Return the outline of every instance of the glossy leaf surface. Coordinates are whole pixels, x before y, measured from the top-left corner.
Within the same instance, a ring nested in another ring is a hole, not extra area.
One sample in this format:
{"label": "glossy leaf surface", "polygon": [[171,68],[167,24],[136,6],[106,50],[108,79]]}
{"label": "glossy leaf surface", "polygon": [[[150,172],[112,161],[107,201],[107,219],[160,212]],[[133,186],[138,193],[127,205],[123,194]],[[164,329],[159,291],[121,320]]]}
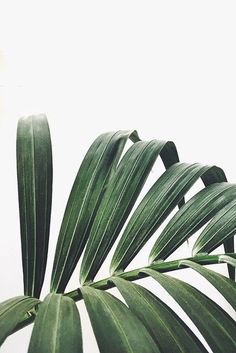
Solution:
{"label": "glossy leaf surface", "polygon": [[5,339],[12,333],[16,326],[28,312],[36,306],[36,305],[41,302],[37,299],[26,296],[19,296],[7,300],[1,303],[0,304],[0,344],[1,346]]}
{"label": "glossy leaf surface", "polygon": [[179,353],[207,353],[207,351],[191,330],[185,324],[168,306],[148,290],[136,284],[124,280],[117,277],[113,277],[112,280],[124,298],[130,308],[146,327],[153,338],[160,346],[161,352],[166,353],[172,352]]}
{"label": "glossy leaf surface", "polygon": [[218,212],[226,205],[236,198],[236,185],[224,182],[222,183],[216,183],[207,187],[196,194],[176,213],[166,226],[158,238],[151,251],[149,258],[151,262],[155,260],[168,258],[167,257],[172,253],[185,241],[198,230]]}
{"label": "glossy leaf surface", "polygon": [[82,288],[82,292],[85,303],[90,319],[97,341],[101,353],[106,353],[110,352],[115,353],[160,353],[160,350],[150,335],[145,327],[137,317],[119,300],[108,293],[86,286]]}
{"label": "glossy leaf surface", "polygon": [[120,162],[116,171],[109,183],[100,207],[94,221],[85,251],[81,266],[80,278],[81,284],[93,280],[99,269],[120,232],[147,178],[156,159],[160,153],[168,147],[169,148],[170,143],[154,140],[150,142],[137,142],[128,150]]}
{"label": "glossy leaf surface", "polygon": [[151,188],[140,203],[131,218],[119,242],[112,259],[110,270],[113,273],[118,270],[124,270],[130,262],[158,228],[176,206],[186,193],[197,180],[201,176],[206,185],[217,182],[225,181],[225,176],[222,170],[216,167],[206,166],[196,164],[176,163],[165,172],[161,176]]}
{"label": "glossy leaf surface", "polygon": [[75,302],[71,299],[60,294],[53,294],[48,295],[40,306],[35,322],[29,346],[28,353],[83,353],[82,344],[82,338],[80,318]]}
{"label": "glossy leaf surface", "polygon": [[18,188],[20,217],[21,235],[22,259],[24,278],[24,294],[30,296],[39,297],[43,283],[47,260],[52,194],[52,157],[50,133],[47,120],[45,115],[38,115],[20,119],[18,124],[17,133],[17,168]]}
{"label": "glossy leaf surface", "polygon": [[143,271],[155,279],[160,285],[166,289],[169,294],[173,297],[195,324],[213,351],[215,353],[225,353],[223,352],[234,353],[236,350],[236,325],[234,320],[219,306],[209,298],[195,288],[184,282],[166,275],[164,275],[153,270],[148,269]]}
{"label": "glossy leaf surface", "polygon": [[51,282],[51,287],[52,291],[56,291],[63,292],[71,276],[83,250],[89,236],[92,225],[99,206],[103,198],[104,193],[111,176],[114,172],[126,142],[129,137],[135,142],[139,139],[136,132],[128,131],[119,131],[100,135],[93,143],[89,149],[80,167],[73,185],[67,204],[62,223],[57,244],[53,267]]}

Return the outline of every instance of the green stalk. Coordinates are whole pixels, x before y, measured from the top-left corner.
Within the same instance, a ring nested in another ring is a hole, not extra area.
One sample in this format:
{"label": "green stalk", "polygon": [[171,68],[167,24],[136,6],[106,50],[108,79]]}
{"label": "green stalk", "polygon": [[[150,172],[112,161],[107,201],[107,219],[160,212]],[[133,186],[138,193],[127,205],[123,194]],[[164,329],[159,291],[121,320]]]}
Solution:
{"label": "green stalk", "polygon": [[[166,261],[158,262],[154,263],[148,266],[125,272],[115,274],[115,276],[122,278],[129,281],[135,281],[144,278],[148,276],[148,274],[141,272],[145,269],[152,269],[162,273],[164,273],[181,269],[185,268],[187,267],[179,263],[184,260],[189,260],[197,263],[203,265],[209,265],[222,263],[219,259],[221,255],[217,255],[199,254],[197,256],[165,262]],[[103,290],[107,290],[116,287],[112,281],[112,275],[102,280],[85,284],[97,289]],[[32,312],[29,317],[23,319],[17,326],[12,333],[16,332],[26,326],[30,324],[34,321],[36,314]],[[81,300],[82,296],[80,288],[74,290],[64,294],[66,296],[70,297],[76,302]],[[236,253],[228,253],[222,255],[232,256],[230,257],[236,258]]]}

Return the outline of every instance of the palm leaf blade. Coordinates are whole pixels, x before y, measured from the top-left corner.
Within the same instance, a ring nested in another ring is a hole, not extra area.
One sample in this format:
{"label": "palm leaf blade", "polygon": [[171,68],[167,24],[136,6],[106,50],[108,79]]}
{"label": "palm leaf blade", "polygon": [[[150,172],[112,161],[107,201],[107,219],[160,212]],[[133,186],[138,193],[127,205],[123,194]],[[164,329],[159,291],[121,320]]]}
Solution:
{"label": "palm leaf blade", "polygon": [[148,192],[138,206],[131,218],[118,244],[112,259],[110,270],[113,274],[115,271],[124,270],[134,257],[167,217],[198,178],[201,177],[206,185],[217,182],[225,181],[225,176],[223,172],[220,168],[208,166],[204,166],[197,164],[177,163],[165,171]]}
{"label": "palm leaf blade", "polygon": [[63,295],[53,293],[48,295],[40,306],[38,314],[36,318],[29,346],[28,353],[76,353],[74,352],[83,353],[82,344],[82,337],[79,312],[78,311],[76,305],[72,299],[62,296]]}
{"label": "palm leaf blade", "polygon": [[109,352],[116,353],[156,353],[161,352],[146,329],[135,315],[121,302],[119,300],[108,293],[85,286],[86,287],[82,287],[82,293],[90,319],[97,341],[101,353],[105,353]]}
{"label": "palm leaf blade", "polygon": [[194,353],[207,353],[206,349],[191,331],[184,323],[168,306],[146,289],[136,284],[124,280],[117,277],[113,277],[112,280],[123,296],[129,307],[148,329],[153,338],[160,346],[161,352],[189,353],[190,351]]}
{"label": "palm leaf blade", "polygon": [[17,325],[27,313],[37,305],[40,301],[37,299],[26,296],[18,296],[20,297],[15,297],[7,300],[1,303],[0,304],[0,346],[4,341],[14,330]]}
{"label": "palm leaf blade", "polygon": [[115,169],[128,137],[136,142],[139,138],[136,132],[128,131],[119,131],[100,135],[92,144],[87,153],[79,169],[70,194],[65,211],[58,239],[54,261],[51,282],[51,287],[52,291],[58,291],[63,292],[79,259],[88,238],[91,227],[106,186],[111,175]]}
{"label": "palm leaf blade", "polygon": [[220,255],[219,258],[219,262],[223,262],[228,264],[229,265],[235,268],[236,268],[236,258],[232,257],[233,256],[224,255]]}
{"label": "palm leaf blade", "polygon": [[[169,143],[154,140],[150,142],[139,142],[135,144],[126,152],[119,165],[116,172],[111,180],[94,221],[91,231],[91,235],[87,244],[82,262],[80,276],[81,283],[88,282],[94,278],[106,256],[114,243],[131,210],[156,159],[160,153],[168,147],[169,149]],[[175,148],[173,155],[178,158]]]}
{"label": "palm leaf blade", "polygon": [[216,183],[207,187],[199,192],[186,203],[174,216],[166,226],[158,238],[151,251],[149,258],[151,262],[158,259],[165,259],[185,241],[208,221],[220,210],[231,201],[236,198],[236,187],[234,184],[224,183]]}
{"label": "palm leaf blade", "polygon": [[191,268],[199,273],[209,281],[224,297],[231,305],[236,311],[236,286],[235,282],[220,274],[216,272],[206,268],[192,261],[186,260],[182,260],[184,261],[180,261],[180,265],[183,265]]}
{"label": "palm leaf blade", "polygon": [[195,255],[201,252],[206,252],[208,253],[212,251],[220,245],[226,240],[235,235],[236,231],[236,200],[233,200],[223,208],[215,215],[207,226],[203,231],[196,241],[193,247],[193,254]]}
{"label": "palm leaf blade", "polygon": [[46,116],[42,115],[38,115],[20,119],[18,124],[17,133],[17,166],[18,188],[20,218],[22,255],[22,259],[24,278],[24,294],[32,296],[39,297],[44,278],[47,260],[52,194],[52,156],[50,134]]}
{"label": "palm leaf blade", "polygon": [[163,287],[167,290],[167,291],[178,303],[194,323],[197,327],[212,349],[214,353],[221,353],[225,352],[232,353],[236,352],[236,327],[235,322],[224,310],[202,293],[188,284],[166,275],[164,275],[153,270],[148,269],[143,271],[156,280]]}

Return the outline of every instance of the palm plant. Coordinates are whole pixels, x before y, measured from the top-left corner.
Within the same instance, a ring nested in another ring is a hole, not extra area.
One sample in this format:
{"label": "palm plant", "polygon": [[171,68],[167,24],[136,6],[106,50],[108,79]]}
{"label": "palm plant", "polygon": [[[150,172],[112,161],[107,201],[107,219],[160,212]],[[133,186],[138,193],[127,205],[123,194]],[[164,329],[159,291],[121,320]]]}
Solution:
{"label": "palm plant", "polygon": [[[74,182],[65,211],[58,239],[51,278],[51,291],[44,300],[39,300],[46,270],[52,195],[52,158],[50,134],[47,120],[44,114],[20,119],[17,131],[17,169],[24,287],[24,295],[9,299],[0,304],[0,345],[11,334],[34,321],[34,325],[28,349],[28,353],[83,353],[81,321],[75,301],[84,300],[97,342],[101,353],[170,353],[209,352],[196,335],[172,309],[156,295],[134,281],[150,276],[171,295],[193,322],[213,352],[236,353],[236,327],[234,319],[214,301],[191,285],[166,273],[175,270],[190,268],[201,275],[218,290],[232,307],[236,309],[236,296],[235,275],[236,257],[233,237],[236,231],[236,185],[228,183],[223,170],[215,166],[180,163],[174,142],[155,141],[141,141],[136,131],[121,131],[103,134],[94,141],[84,158]],[[131,214],[132,209],[159,154],[166,169],[145,195]],[[127,267],[152,236],[156,237],[146,267],[126,271]],[[200,229],[201,231],[193,247],[191,258],[169,260],[169,256]],[[119,235],[119,240],[111,260],[110,277],[97,281],[95,277]],[[80,287],[70,292],[66,292],[66,287],[83,253],[80,269]],[[185,195],[200,177],[205,186],[185,203]],[[210,269],[205,265],[226,263],[228,267],[228,277]],[[106,290],[116,286],[124,300],[125,304]],[[223,244],[225,252],[209,254]],[[128,138],[134,143],[122,154]],[[166,222],[158,237],[155,231]],[[177,212],[166,221],[177,205]]]}

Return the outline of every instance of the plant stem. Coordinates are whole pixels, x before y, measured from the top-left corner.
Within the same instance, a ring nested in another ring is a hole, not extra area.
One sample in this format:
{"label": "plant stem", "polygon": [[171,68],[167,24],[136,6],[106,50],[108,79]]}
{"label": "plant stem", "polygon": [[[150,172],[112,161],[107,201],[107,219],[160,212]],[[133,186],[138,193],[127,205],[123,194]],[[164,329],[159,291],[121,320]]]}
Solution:
{"label": "plant stem", "polygon": [[[219,259],[221,255],[217,255],[199,254],[198,256],[192,257],[165,262],[164,261],[151,264],[150,266],[144,267],[129,271],[115,274],[113,275],[122,278],[129,281],[135,281],[149,276],[141,270],[145,269],[150,268],[162,273],[168,272],[180,269],[186,268],[186,266],[180,265],[180,261],[187,260],[193,261],[202,265],[220,264]],[[115,287],[114,283],[112,281],[112,275],[102,280],[85,284],[97,289],[106,290]],[[79,287],[78,289],[72,291],[64,294],[69,297],[76,301],[82,300],[82,295]],[[236,253],[227,253],[229,254],[223,254],[236,258]]]}
{"label": "plant stem", "polygon": [[[166,261],[158,262],[154,263],[149,266],[140,268],[133,270],[125,272],[115,273],[114,275],[98,281],[85,284],[97,289],[106,290],[115,287],[114,283],[112,281],[113,276],[119,277],[129,281],[135,281],[149,276],[141,270],[145,269],[150,268],[162,273],[168,272],[181,269],[186,268],[186,266],[181,265],[181,261],[185,260],[189,260],[197,263],[203,265],[209,265],[223,263],[219,261],[221,255],[225,255],[236,258],[236,253],[226,253],[228,254],[216,255],[200,254],[194,257],[192,257],[165,262]],[[31,316],[22,320],[17,326],[12,333],[13,333],[32,323],[34,320],[36,315],[31,315]],[[66,296],[70,297],[76,302],[82,299],[82,296],[80,288],[77,289],[64,294]]]}

